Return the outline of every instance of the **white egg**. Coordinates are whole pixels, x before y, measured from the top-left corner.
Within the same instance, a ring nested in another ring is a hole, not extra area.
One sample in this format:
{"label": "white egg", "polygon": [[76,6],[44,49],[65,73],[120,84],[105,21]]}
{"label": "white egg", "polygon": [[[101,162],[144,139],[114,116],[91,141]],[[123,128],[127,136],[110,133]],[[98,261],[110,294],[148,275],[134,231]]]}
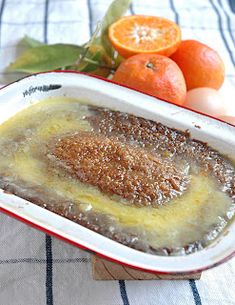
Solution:
{"label": "white egg", "polygon": [[233,117],[234,116],[229,116],[225,115],[223,116],[219,116],[218,118],[235,126],[235,116]]}
{"label": "white egg", "polygon": [[212,116],[217,117],[225,114],[225,108],[224,101],[222,97],[217,90],[211,88],[207,88],[205,87],[203,88],[198,88],[190,90],[187,92],[186,99],[184,106],[200,112],[208,114]]}

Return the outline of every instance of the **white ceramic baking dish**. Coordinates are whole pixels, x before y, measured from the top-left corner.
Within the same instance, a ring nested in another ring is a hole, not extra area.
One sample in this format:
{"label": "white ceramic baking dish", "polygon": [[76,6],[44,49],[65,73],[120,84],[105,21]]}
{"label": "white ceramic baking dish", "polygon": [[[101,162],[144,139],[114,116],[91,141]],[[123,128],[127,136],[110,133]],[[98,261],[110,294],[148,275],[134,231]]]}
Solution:
{"label": "white ceramic baking dish", "polygon": [[[109,81],[100,79],[82,74],[70,72],[50,72],[31,76],[0,89],[0,123],[32,104],[51,96],[63,96],[84,99],[93,105],[103,106],[129,113],[163,123],[168,126],[183,130],[189,130],[193,138],[204,141],[230,158],[235,159],[235,127],[204,115],[174,105],[119,85],[114,84]],[[59,237],[76,245],[99,254],[103,256],[130,266],[155,272],[172,273],[181,273],[196,272],[210,268],[231,258],[235,253],[235,222],[233,222],[215,242],[203,250],[186,256],[174,257],[168,257],[152,255],[135,250],[107,238],[67,219],[16,196],[0,190],[0,209],[5,212],[52,235]]]}

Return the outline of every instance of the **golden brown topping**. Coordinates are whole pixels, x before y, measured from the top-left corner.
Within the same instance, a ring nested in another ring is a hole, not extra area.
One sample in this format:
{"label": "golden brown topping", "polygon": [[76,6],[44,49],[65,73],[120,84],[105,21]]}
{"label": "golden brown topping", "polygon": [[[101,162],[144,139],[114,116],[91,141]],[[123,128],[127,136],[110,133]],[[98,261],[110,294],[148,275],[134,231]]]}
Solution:
{"label": "golden brown topping", "polygon": [[106,136],[114,136],[121,139],[121,141],[131,142],[135,141],[136,142],[144,147],[150,147],[164,156],[169,155],[172,161],[176,155],[181,159],[187,161],[191,164],[197,164],[204,172],[212,174],[222,185],[222,190],[227,192],[233,199],[235,202],[235,191],[234,187],[235,183],[235,174],[234,167],[227,159],[223,157],[216,151],[207,145],[208,144],[197,140],[191,139],[188,131],[183,132],[166,126],[156,122],[125,113],[99,108],[94,115],[87,118],[95,130]]}
{"label": "golden brown topping", "polygon": [[61,165],[71,174],[81,181],[98,187],[102,192],[113,195],[114,194],[118,195],[137,205],[154,205],[161,204],[181,194],[187,185],[188,179],[178,170],[174,166],[174,165],[143,150],[120,142],[113,138],[109,138],[102,135],[86,132],[76,134],[59,139],[51,150],[51,152],[60,162],[56,163]]}

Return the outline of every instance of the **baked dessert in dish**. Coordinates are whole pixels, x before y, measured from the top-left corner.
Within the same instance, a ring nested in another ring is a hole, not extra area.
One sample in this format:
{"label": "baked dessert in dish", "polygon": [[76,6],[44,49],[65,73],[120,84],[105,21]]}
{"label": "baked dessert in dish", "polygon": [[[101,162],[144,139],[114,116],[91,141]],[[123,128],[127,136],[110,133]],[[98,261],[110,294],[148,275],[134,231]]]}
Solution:
{"label": "baked dessert in dish", "polygon": [[233,162],[206,144],[191,138],[189,133],[168,127],[160,123],[145,119],[129,114],[89,105],[81,101],[62,97],[58,97],[41,101],[20,112],[0,126],[0,187],[5,190],[65,217],[118,242],[141,251],[159,255],[185,255],[202,249],[211,244],[232,220],[235,212],[235,168]]}

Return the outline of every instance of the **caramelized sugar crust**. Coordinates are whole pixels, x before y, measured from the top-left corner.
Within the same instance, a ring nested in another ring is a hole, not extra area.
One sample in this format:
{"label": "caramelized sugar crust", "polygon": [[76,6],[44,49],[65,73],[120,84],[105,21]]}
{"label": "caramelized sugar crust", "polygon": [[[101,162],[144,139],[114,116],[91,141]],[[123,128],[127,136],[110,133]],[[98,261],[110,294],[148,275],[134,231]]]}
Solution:
{"label": "caramelized sugar crust", "polygon": [[118,195],[137,205],[155,205],[162,204],[179,195],[186,189],[188,182],[188,178],[171,163],[155,155],[150,153],[143,149],[135,147],[122,143],[113,137],[108,138],[102,135],[89,132],[81,132],[74,135],[66,136],[57,140],[51,152],[57,159],[59,165],[65,168],[71,175],[75,176],[78,180],[98,187],[102,192],[113,195]]}

